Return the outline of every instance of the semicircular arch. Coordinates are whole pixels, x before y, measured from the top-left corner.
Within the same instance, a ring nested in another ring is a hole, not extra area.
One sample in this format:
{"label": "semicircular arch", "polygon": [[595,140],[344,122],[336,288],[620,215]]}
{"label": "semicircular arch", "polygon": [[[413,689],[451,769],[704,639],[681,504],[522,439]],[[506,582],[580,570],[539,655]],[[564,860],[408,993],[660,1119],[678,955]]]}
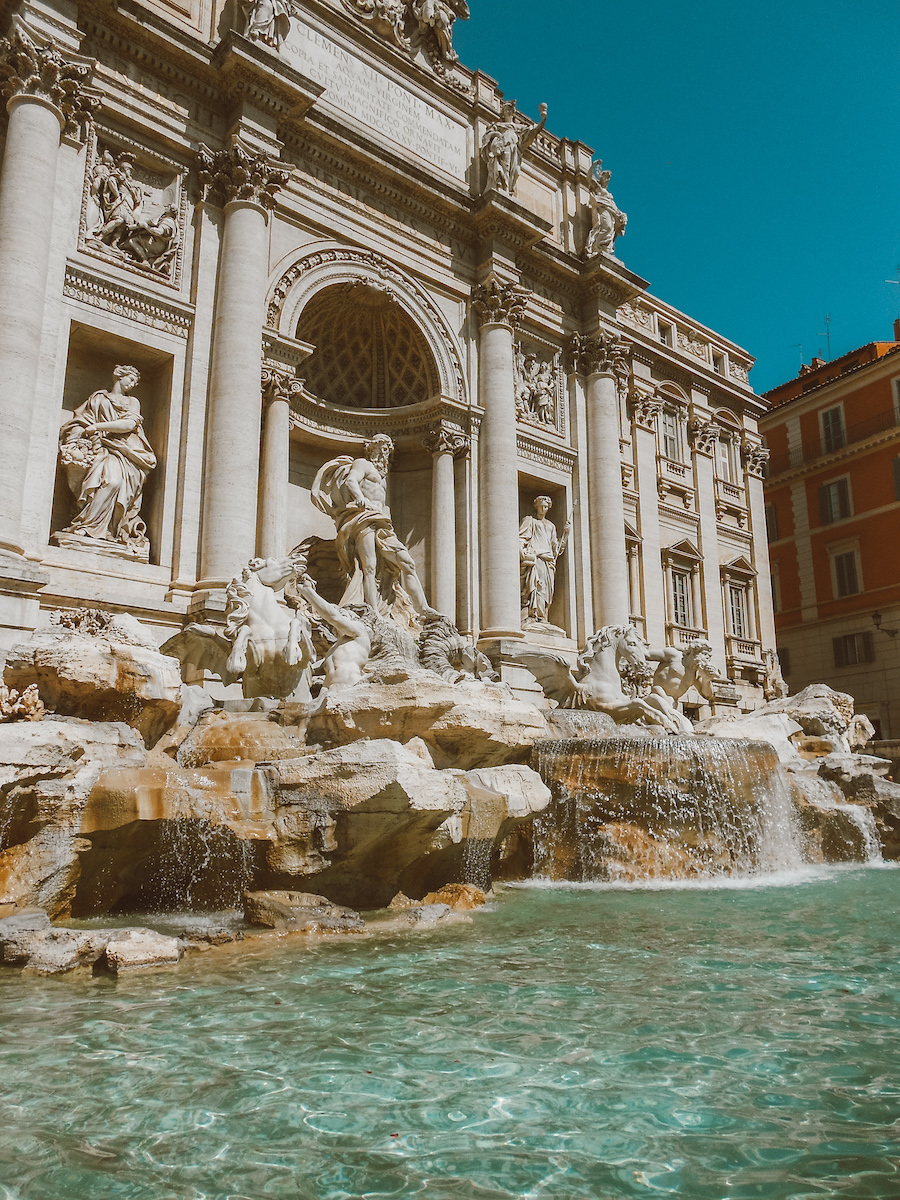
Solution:
{"label": "semicircular arch", "polygon": [[415,325],[421,334],[434,361],[440,394],[463,403],[467,402],[462,349],[437,306],[424,290],[396,266],[373,252],[323,243],[286,256],[273,274],[267,297],[267,326],[293,339],[305,308],[318,293],[341,284],[363,284],[385,291]]}

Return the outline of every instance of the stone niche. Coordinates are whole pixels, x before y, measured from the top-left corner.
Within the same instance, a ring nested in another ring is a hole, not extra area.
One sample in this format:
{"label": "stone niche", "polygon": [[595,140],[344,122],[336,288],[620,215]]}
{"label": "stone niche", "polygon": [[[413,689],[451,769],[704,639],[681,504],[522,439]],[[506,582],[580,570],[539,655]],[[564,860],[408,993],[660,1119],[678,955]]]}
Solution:
{"label": "stone niche", "polygon": [[[141,379],[134,393],[140,402],[144,431],[156,455],[157,464],[144,483],[141,516],[146,525],[150,563],[159,564],[164,514],[164,496],[173,359],[170,354],[73,321],[70,330],[65,380],[59,426],[96,391],[110,389],[115,367],[121,364],[133,365],[141,372]],[[75,502],[62,469],[57,462],[50,527],[51,542],[67,527],[75,515]],[[96,551],[110,553],[111,543],[97,540]],[[91,538],[79,538],[79,548],[92,551]],[[129,559],[128,551],[122,547],[122,558]]]}
{"label": "stone niche", "polygon": [[[534,505],[535,498],[542,495],[549,497],[552,503],[548,516],[557,529],[557,536],[561,539],[571,504],[566,489],[559,484],[519,474],[519,523],[527,516],[535,516]],[[549,624],[556,629],[555,638],[561,637],[560,630],[570,637],[571,629],[569,598],[570,585],[567,549],[563,549],[557,560],[554,594],[549,611]],[[536,625],[530,632],[533,637],[540,637],[541,631]]]}

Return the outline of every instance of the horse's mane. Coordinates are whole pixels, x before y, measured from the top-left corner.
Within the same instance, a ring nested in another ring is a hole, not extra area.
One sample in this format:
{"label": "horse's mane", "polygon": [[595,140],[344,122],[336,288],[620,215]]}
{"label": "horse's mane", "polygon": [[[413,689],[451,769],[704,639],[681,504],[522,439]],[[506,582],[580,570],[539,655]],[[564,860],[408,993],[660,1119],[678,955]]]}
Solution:
{"label": "horse's mane", "polygon": [[248,618],[252,598],[259,593],[261,586],[256,573],[265,565],[266,560],[262,558],[254,558],[229,584],[226,590],[226,602],[224,635],[233,642]]}

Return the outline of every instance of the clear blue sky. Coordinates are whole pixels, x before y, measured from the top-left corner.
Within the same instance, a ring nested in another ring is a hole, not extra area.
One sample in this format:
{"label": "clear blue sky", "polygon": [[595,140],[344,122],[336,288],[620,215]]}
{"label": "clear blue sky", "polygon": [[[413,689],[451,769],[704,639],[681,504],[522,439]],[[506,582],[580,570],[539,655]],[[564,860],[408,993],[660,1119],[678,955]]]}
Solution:
{"label": "clear blue sky", "polygon": [[626,265],[650,281],[653,293],[737,342],[758,358],[750,382],[761,392],[798,373],[801,344],[805,361],[826,348],[824,314],[832,316],[832,358],[872,340],[889,340],[900,309],[900,286],[886,283],[900,264],[900,0],[692,0],[679,4],[657,0],[470,0],[472,18],[455,26],[454,43],[465,66],[485,71],[535,120],[541,100],[549,103],[549,131],[588,143],[613,173],[611,189],[630,223],[616,250]]}

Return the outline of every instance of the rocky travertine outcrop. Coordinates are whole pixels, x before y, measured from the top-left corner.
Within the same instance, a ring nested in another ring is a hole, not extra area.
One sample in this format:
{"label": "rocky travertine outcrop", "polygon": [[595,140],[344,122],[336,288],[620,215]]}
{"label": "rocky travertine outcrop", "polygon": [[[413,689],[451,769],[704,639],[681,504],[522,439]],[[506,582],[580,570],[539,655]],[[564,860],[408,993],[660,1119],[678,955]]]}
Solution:
{"label": "rocky travertine outcrop", "polygon": [[246,921],[253,925],[304,933],[361,933],[365,931],[365,924],[357,911],[335,904],[324,897],[311,893],[288,891],[244,892],[244,913]]}
{"label": "rocky travertine outcrop", "polygon": [[428,745],[438,766],[465,769],[525,760],[535,739],[548,736],[546,719],[540,710],[516,697],[505,685],[475,681],[453,684],[430,672],[399,672],[388,682],[364,682],[348,689],[331,689],[318,711],[311,716],[307,732],[307,741],[328,746],[346,745],[363,738],[390,739],[403,743],[419,737]]}
{"label": "rocky travertine outcrop", "polygon": [[147,753],[137,733],[126,725],[47,717],[39,723],[0,724],[0,903],[41,906],[54,916],[69,912],[80,872],[79,853],[87,844],[81,838],[82,818],[87,801],[104,771],[117,766],[142,767]]}
{"label": "rocky travertine outcrop", "polygon": [[[99,722],[122,722],[137,730],[151,747],[177,719],[181,705],[181,679],[179,662],[160,653],[148,631],[127,614],[113,616],[93,610],[77,610],[75,615],[63,614],[69,621],[38,630],[7,653],[3,677],[6,685],[21,692],[34,685],[47,712]],[[75,616],[85,614],[79,623]]]}

